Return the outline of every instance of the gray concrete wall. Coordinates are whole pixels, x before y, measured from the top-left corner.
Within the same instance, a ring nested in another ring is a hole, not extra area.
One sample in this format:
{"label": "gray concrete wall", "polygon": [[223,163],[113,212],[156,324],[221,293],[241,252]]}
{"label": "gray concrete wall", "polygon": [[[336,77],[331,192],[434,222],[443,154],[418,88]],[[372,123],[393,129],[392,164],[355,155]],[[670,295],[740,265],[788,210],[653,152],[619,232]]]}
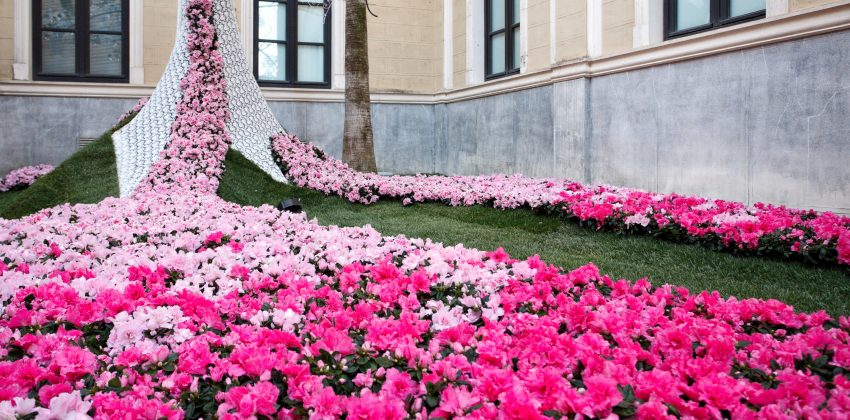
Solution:
{"label": "gray concrete wall", "polygon": [[[436,128],[438,122],[436,106],[428,105],[373,104],[373,125],[376,159],[379,165],[379,170],[395,173],[435,173],[435,155],[438,143],[437,138],[442,135]],[[331,155],[341,158],[344,115],[344,104],[338,103],[270,102],[272,111],[284,127],[301,138],[315,144]]]}
{"label": "gray concrete wall", "polygon": [[583,181],[631,186],[666,192],[677,192],[753,202],[766,202],[850,212],[850,48],[850,32],[841,32],[694,60],[591,79],[589,105],[592,135],[584,138],[591,143],[591,157],[583,161],[591,167]]}
{"label": "gray concrete wall", "polygon": [[447,135],[437,154],[437,170],[451,174],[520,173],[533,176],[551,176],[665,192],[674,192],[735,200],[749,203],[764,202],[850,213],[850,32],[845,31],[693,60],[588,79],[573,80],[519,92],[444,105]]}
{"label": "gray concrete wall", "polygon": [[117,122],[118,118],[135,104],[136,100],[36,97],[16,97],[0,96],[0,175],[22,166],[46,163],[57,165],[78,149],[80,138],[97,138]]}
{"label": "gray concrete wall", "polygon": [[[454,103],[434,105],[376,104],[372,107],[378,170],[399,173],[429,173],[464,174],[521,173],[531,176],[547,176],[744,201],[751,203],[759,201],[850,212],[850,36],[850,30],[688,61],[589,79],[573,80],[527,90]],[[80,137],[97,137],[135,102],[131,100],[56,98],[0,97],[0,174],[25,164],[58,163],[76,149]],[[338,157],[342,155],[343,105],[339,103],[303,103],[271,102],[272,110],[286,128]]]}

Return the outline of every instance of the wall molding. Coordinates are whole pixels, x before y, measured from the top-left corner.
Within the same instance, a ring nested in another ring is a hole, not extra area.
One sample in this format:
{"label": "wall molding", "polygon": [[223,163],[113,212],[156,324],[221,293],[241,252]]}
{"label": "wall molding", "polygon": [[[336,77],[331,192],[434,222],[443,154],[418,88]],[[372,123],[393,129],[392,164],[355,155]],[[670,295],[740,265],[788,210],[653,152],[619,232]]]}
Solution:
{"label": "wall molding", "polygon": [[656,0],[635,0],[635,22],[633,32],[633,48],[639,48],[657,44],[663,42],[664,34],[664,19],[663,2]]}
{"label": "wall molding", "polygon": [[444,0],[443,3],[443,90],[449,90],[453,88],[454,70],[453,22],[453,0]]}
{"label": "wall molding", "polygon": [[129,28],[131,36],[129,36],[129,80],[130,84],[139,85],[144,84],[144,8],[142,0],[130,0],[129,9]]}
{"label": "wall molding", "polygon": [[14,0],[13,10],[14,30],[14,43],[13,80],[30,80],[30,70],[32,21],[31,14],[31,1],[27,0]]}
{"label": "wall molding", "polygon": [[789,0],[767,0],[766,7],[766,14],[768,18],[773,17],[780,16],[786,14],[790,11]]}
{"label": "wall molding", "polygon": [[589,57],[593,58],[602,55],[603,48],[602,41],[603,26],[602,11],[602,0],[587,0],[587,35],[587,52]]}
{"label": "wall molding", "polygon": [[557,13],[557,0],[549,0],[549,32],[550,54],[550,64],[553,65],[557,62],[557,22],[558,18]]}
{"label": "wall molding", "polygon": [[345,89],[345,73],[344,64],[345,58],[344,54],[345,38],[345,20],[346,0],[334,0],[331,7],[332,43],[331,65],[332,77],[331,83],[333,89]]}
{"label": "wall molding", "polygon": [[[621,54],[603,56],[559,64],[549,69],[502,78],[462,88],[435,93],[412,93],[378,92],[371,94],[374,103],[427,104],[451,103],[554,84],[558,82],[581,78],[590,78],[656,66],[812,36],[831,32],[850,29],[850,3],[843,3],[813,10],[756,21],[661,43]],[[59,96],[105,98],[137,98],[151,94],[155,86],[149,85],[115,85],[83,83],[37,82],[18,80],[0,83],[0,96]],[[336,87],[334,89],[318,90],[283,88],[262,88],[264,94],[269,101],[317,102],[344,102],[344,90]]]}
{"label": "wall molding", "polygon": [[[526,73],[528,69],[528,57],[529,53],[528,48],[529,17],[529,11],[528,0],[520,0],[520,73]],[[506,32],[506,36],[511,36],[510,32]]]}
{"label": "wall molding", "polygon": [[477,85],[485,82],[485,58],[483,34],[485,30],[484,11],[484,1],[466,0],[466,81],[468,85]]}
{"label": "wall molding", "polygon": [[240,3],[240,22],[239,22],[241,34],[240,35],[241,43],[249,66],[253,66],[254,61],[253,57],[254,39],[253,37],[254,33],[253,25],[254,19],[254,0],[241,0]]}

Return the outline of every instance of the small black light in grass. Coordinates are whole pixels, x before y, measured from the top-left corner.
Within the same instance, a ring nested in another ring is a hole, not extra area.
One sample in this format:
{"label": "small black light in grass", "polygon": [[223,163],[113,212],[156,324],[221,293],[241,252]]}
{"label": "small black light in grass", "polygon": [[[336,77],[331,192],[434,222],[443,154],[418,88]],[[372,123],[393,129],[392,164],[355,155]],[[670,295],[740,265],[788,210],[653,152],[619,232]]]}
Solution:
{"label": "small black light in grass", "polygon": [[295,213],[300,213],[304,211],[300,202],[297,198],[288,198],[283,200],[278,204],[277,208],[282,211],[285,211]]}

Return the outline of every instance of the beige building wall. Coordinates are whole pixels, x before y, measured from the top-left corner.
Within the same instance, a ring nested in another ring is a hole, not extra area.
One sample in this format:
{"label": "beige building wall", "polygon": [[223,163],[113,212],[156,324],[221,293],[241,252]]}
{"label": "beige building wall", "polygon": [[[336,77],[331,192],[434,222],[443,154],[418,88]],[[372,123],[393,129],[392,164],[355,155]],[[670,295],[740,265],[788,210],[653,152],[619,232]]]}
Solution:
{"label": "beige building wall", "polygon": [[842,1],[830,0],[790,0],[790,10],[793,12],[829,4],[833,4],[842,3]]}
{"label": "beige building wall", "polygon": [[635,19],[635,9],[634,0],[604,0],[602,7],[602,49],[603,55],[615,54],[629,51],[633,49],[633,38]]}
{"label": "beige building wall", "polygon": [[161,77],[169,60],[174,45],[176,33],[177,6],[173,0],[144,0],[143,17],[143,60],[145,85],[155,85]]}
{"label": "beige building wall", "polygon": [[14,11],[13,1],[9,0],[2,0],[0,3],[0,80],[8,80],[12,78],[12,70],[14,58],[14,43],[13,39],[14,27],[14,23],[13,19]]}
{"label": "beige building wall", "polygon": [[539,70],[551,68],[550,40],[550,11],[549,0],[528,0],[528,21],[523,23],[527,25],[527,71],[531,72]]}
{"label": "beige building wall", "polygon": [[587,2],[576,0],[557,0],[556,9],[556,62],[565,62],[583,58],[587,55]]}
{"label": "beige building wall", "polygon": [[411,92],[435,92],[440,86],[442,68],[434,55],[436,44],[442,45],[442,26],[437,27],[433,14],[438,13],[437,0],[382,0],[370,2],[372,9],[378,17],[368,16],[368,28],[370,67],[370,83],[372,90],[380,92],[392,91]]}
{"label": "beige building wall", "polygon": [[[443,0],[372,0],[372,6],[378,17],[369,17],[369,32],[372,88],[378,92],[434,93],[442,90],[444,45],[443,34]],[[143,48],[144,84],[155,85],[163,73],[173,47],[177,9],[174,0],[143,0]],[[556,0],[555,61],[561,63],[584,59],[587,55],[587,0]],[[602,0],[602,46],[604,56],[632,51],[635,18],[634,0]],[[549,68],[551,64],[550,0],[527,0],[528,11],[525,32],[527,36],[527,72],[533,72]],[[452,0],[452,12],[452,68],[453,89],[467,87],[467,0]],[[0,4],[0,81],[11,81],[14,56],[14,1],[2,0]],[[788,0],[790,12],[797,12],[828,5],[847,4],[847,0]],[[236,0],[237,17],[242,15],[242,1]]]}

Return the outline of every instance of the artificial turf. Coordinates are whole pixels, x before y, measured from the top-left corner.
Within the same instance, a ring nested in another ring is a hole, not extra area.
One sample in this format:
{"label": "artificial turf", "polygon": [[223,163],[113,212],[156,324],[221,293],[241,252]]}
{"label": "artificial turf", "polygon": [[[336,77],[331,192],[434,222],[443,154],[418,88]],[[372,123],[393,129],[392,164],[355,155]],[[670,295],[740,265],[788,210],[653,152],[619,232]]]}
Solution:
{"label": "artificial turf", "polygon": [[[353,204],[337,197],[329,197],[314,191],[276,182],[237,152],[230,150],[218,194],[224,199],[244,205],[275,204],[285,197],[299,197],[307,214],[325,225],[354,226],[370,225],[386,235],[402,234],[412,237],[426,237],[448,245],[458,244],[481,249],[503,248],[517,259],[537,254],[550,263],[569,269],[592,262],[599,266],[602,272],[616,278],[638,279],[646,277],[656,284],[668,283],[685,286],[693,291],[717,290],[726,296],[773,298],[781,300],[805,311],[825,310],[834,315],[850,315],[850,273],[846,269],[812,266],[757,257],[745,257],[714,251],[697,246],[666,242],[651,237],[622,235],[597,231],[524,209],[500,210],[484,207],[449,207],[435,202],[404,207],[396,200],[383,200],[371,206]],[[105,136],[76,154],[25,191],[0,194],[0,216],[13,219],[60,203],[93,203],[118,193],[114,153],[109,135]]]}

